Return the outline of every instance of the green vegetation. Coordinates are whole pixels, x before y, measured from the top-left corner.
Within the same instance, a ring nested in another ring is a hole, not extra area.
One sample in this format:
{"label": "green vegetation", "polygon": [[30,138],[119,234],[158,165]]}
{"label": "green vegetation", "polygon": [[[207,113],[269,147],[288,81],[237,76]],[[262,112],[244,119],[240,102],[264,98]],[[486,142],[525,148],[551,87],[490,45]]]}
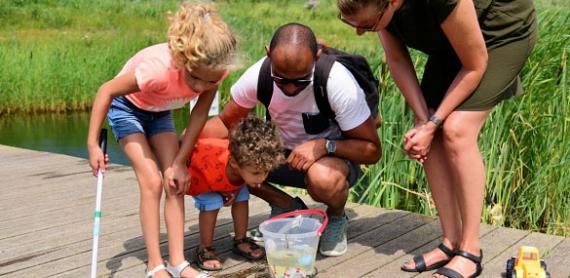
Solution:
{"label": "green vegetation", "polygon": [[[176,9],[179,1],[157,1],[15,0],[6,0],[0,7],[0,113],[82,111],[89,108],[97,88],[116,74],[127,59],[138,50],[146,46],[164,41],[167,24],[165,13]],[[523,73],[525,93],[522,97],[503,103],[493,111],[481,134],[480,145],[487,168],[487,187],[484,210],[484,222],[562,235],[570,236],[570,106],[568,62],[570,47],[570,10],[565,0],[544,0],[537,4],[539,12],[539,41]],[[382,93],[381,110],[384,120],[380,133],[383,144],[383,159],[377,164],[369,167],[351,195],[352,200],[389,208],[399,208],[434,215],[435,211],[420,163],[408,160],[401,148],[403,135],[411,125],[411,115],[382,62],[382,50],[375,35],[357,37],[352,30],[336,19],[336,8],[333,0],[321,0],[317,10],[307,10],[303,8],[304,1],[231,1],[218,1],[223,16],[240,36],[244,67],[231,75],[222,87],[222,103],[227,100],[229,87],[239,76],[247,66],[261,57],[274,29],[281,24],[292,21],[302,22],[312,27],[320,38],[327,40],[330,45],[365,55],[380,76]],[[424,64],[423,56],[413,52],[416,65]]]}

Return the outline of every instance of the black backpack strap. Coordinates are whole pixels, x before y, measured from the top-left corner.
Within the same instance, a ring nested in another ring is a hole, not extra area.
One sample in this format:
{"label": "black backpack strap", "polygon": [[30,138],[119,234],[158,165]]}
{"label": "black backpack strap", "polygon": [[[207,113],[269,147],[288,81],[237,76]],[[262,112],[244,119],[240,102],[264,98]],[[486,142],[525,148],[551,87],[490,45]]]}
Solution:
{"label": "black backpack strap", "polygon": [[268,108],[272,97],[273,91],[273,81],[271,77],[270,60],[267,58],[265,58],[261,66],[258,78],[257,91],[257,99],[264,105],[265,109],[266,116],[266,120],[270,121],[271,119]]}
{"label": "black backpack strap", "polygon": [[316,63],[313,83],[315,100],[318,108],[320,112],[329,119],[335,121],[335,114],[331,107],[328,99],[327,90],[326,90],[330,72],[333,65],[336,59],[332,56],[322,53]]}

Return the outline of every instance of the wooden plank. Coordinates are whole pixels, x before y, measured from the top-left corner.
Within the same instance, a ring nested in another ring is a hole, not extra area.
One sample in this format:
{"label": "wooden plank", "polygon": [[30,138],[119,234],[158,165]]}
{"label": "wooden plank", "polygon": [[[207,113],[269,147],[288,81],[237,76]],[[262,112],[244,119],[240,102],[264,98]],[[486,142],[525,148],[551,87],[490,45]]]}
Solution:
{"label": "wooden plank", "polygon": [[[82,233],[62,234],[58,237],[17,249],[18,252],[10,252],[14,255],[8,259],[0,260],[0,265],[3,265],[2,270],[7,272],[24,267],[29,267],[33,265],[65,258],[77,253],[90,252],[91,248],[91,227],[89,224]],[[101,246],[121,246],[126,239],[138,237],[142,235],[137,211],[126,219],[127,225],[120,223],[114,223],[102,222],[102,233],[100,238]],[[196,224],[199,216],[191,203],[186,210],[185,226],[190,227],[190,231],[195,234],[198,230]],[[250,205],[251,209],[265,210],[266,204],[257,198],[252,198]],[[229,211],[223,210],[220,213],[220,226],[230,220],[231,215]],[[25,264],[14,264],[13,262],[22,261],[22,258],[27,258]],[[165,232],[165,228],[162,224],[162,232]],[[18,256],[16,254],[23,254]]]}
{"label": "wooden plank", "polygon": [[[481,247],[484,251],[483,265],[502,252],[507,248],[524,237],[529,234],[529,232],[513,229],[508,228],[504,229],[498,227],[487,233],[481,238]],[[419,275],[416,277],[431,277],[431,274],[436,271],[430,271]],[[494,275],[490,273],[484,268],[482,275],[484,277],[494,277]],[[488,225],[482,225],[482,231],[484,227],[492,227]]]}
{"label": "wooden plank", "polygon": [[[327,269],[322,270],[319,268],[320,275],[323,277],[360,277],[401,257],[412,250],[417,248],[437,238],[441,234],[438,221],[434,221],[432,217],[424,217],[413,214],[408,217],[399,219],[401,223],[395,223],[381,227],[382,228],[387,227],[386,231],[378,230],[370,240],[367,240],[364,244],[374,247],[356,256],[349,256],[347,260],[342,263]],[[407,230],[400,227],[408,225]],[[409,225],[415,221],[416,225]]]}
{"label": "wooden plank", "polygon": [[[127,254],[118,254],[107,260],[102,261],[100,260],[98,268],[98,277],[109,277],[114,275],[117,277],[136,277],[141,275],[145,270],[144,260],[146,260],[146,252],[143,245],[141,250]],[[232,247],[232,239],[229,233],[233,231],[233,227],[231,219],[227,218],[228,224],[216,227],[214,236],[215,240],[214,245],[219,253],[228,252]],[[185,236],[185,256],[189,259],[193,258],[194,249],[200,243],[199,234],[196,226],[196,232],[189,236]],[[76,268],[70,270],[57,273],[56,277],[85,277],[89,272],[90,268],[88,264],[84,264]],[[257,212],[263,212],[250,217],[249,229],[255,227],[268,218],[269,209],[266,205],[264,210],[257,208]],[[162,254],[167,254],[166,245],[164,242],[161,246]],[[163,258],[168,259],[167,255]]]}
{"label": "wooden plank", "polygon": [[[350,256],[351,249],[353,248],[353,239],[365,233],[373,230],[381,226],[389,223],[410,213],[407,212],[387,210],[376,208],[366,205],[362,205],[355,208],[347,208],[346,211],[349,218],[349,223],[347,233],[349,253],[341,257],[332,258],[326,258],[326,259],[319,255],[317,258],[317,268],[323,268],[327,265],[331,266],[338,262],[346,259],[345,257]],[[227,253],[228,261],[224,263],[224,271],[216,274],[216,276],[225,277],[231,277],[238,274],[243,275],[250,272],[263,272],[264,270],[259,268],[259,263],[254,262],[252,263],[242,262],[238,259],[240,258]],[[241,263],[237,265],[232,265],[239,262]],[[328,261],[327,264],[323,262]]]}
{"label": "wooden plank", "polygon": [[[438,236],[438,238],[410,252],[402,257],[397,259],[386,265],[366,275],[366,277],[416,277],[414,276],[423,277],[431,277],[431,272],[425,272],[420,275],[417,273],[403,272],[400,268],[406,261],[411,260],[414,256],[418,254],[422,254],[432,250],[438,246],[441,242],[442,238]],[[483,238],[497,228],[487,225],[482,225],[480,231]]]}
{"label": "wooden plank", "polygon": [[[107,275],[122,268],[137,265],[142,265],[142,261],[146,258],[146,252],[140,229],[128,235],[121,235],[126,237],[115,237],[114,241],[109,242],[101,240],[99,255],[99,264],[98,268],[101,275]],[[73,253],[56,260],[52,260],[39,264],[11,273],[15,277],[36,277],[39,275],[49,276],[67,272],[74,273],[76,270],[81,272],[87,270],[88,274],[91,253],[89,244],[92,243],[88,240],[83,242],[83,251],[74,250]],[[199,236],[197,224],[197,212],[193,209],[194,213],[191,216],[193,219],[190,225],[191,232],[185,234],[185,245],[189,251],[199,243]],[[222,226],[216,230],[216,237],[226,236],[228,230],[233,230],[231,223],[231,214],[229,208],[221,211],[218,223]],[[255,225],[266,218],[266,214],[269,209],[266,204],[259,200],[251,207],[257,211],[265,213],[250,218],[251,225]],[[167,248],[166,233],[164,225],[162,223],[161,236],[161,249],[163,254],[167,254]],[[84,277],[87,275],[82,274],[74,277]],[[137,215],[132,217],[138,219]]]}
{"label": "wooden plank", "polygon": [[543,254],[541,254],[546,262],[547,268],[551,275],[551,277],[570,277],[570,238],[566,238],[548,252]]}
{"label": "wooden plank", "polygon": [[[503,252],[494,257],[485,264],[484,268],[485,273],[498,277],[505,272],[505,266],[508,259],[513,256],[516,256],[516,253],[519,247],[525,245],[534,246],[538,248],[541,254],[545,254],[550,251],[554,247],[564,239],[561,237],[538,233],[534,233],[534,232],[529,234],[503,251]],[[501,228],[502,230],[507,228]]]}
{"label": "wooden plank", "polygon": [[[221,238],[215,242],[216,250],[222,261],[225,269],[232,269],[242,264],[246,263],[243,258],[233,254],[230,250],[231,250],[231,240],[228,236],[228,238]],[[124,270],[119,270],[116,274],[120,277],[137,277],[137,273],[141,273],[144,269],[144,265],[139,265],[132,268],[128,268]],[[307,205],[312,208],[322,209],[326,209],[326,205],[310,200],[308,196],[304,196],[304,200]],[[352,215],[356,213],[360,212],[361,205],[352,203],[347,203],[347,214]],[[193,253],[191,249],[189,257],[188,255],[186,259],[193,259]]]}

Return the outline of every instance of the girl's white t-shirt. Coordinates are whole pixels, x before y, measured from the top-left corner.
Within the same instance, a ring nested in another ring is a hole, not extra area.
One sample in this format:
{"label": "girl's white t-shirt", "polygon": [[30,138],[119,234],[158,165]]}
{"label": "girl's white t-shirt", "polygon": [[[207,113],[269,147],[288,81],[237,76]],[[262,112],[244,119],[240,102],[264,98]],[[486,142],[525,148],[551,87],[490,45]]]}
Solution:
{"label": "girl's white t-shirt", "polygon": [[[271,119],[279,129],[286,148],[290,150],[307,141],[322,138],[337,139],[341,138],[341,131],[347,131],[357,127],[369,118],[371,114],[366,102],[364,93],[351,73],[342,64],[335,62],[332,66],[327,84],[327,93],[330,105],[335,114],[338,125],[334,124],[319,134],[306,134],[303,124],[302,113],[311,113],[315,114],[319,112],[314,96],[312,83],[297,95],[292,97],[285,95],[280,88],[273,84],[273,93],[269,108]],[[259,102],[257,98],[257,86],[260,69],[264,59],[263,58],[249,68],[231,88],[232,99],[241,107],[252,109]]]}

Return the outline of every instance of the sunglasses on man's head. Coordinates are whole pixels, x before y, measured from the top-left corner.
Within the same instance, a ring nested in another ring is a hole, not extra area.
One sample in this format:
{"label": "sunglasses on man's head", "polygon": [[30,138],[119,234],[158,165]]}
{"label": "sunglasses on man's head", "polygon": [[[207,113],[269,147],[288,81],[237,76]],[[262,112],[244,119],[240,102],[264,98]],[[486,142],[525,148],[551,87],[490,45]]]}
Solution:
{"label": "sunglasses on man's head", "polygon": [[278,76],[275,75],[271,69],[271,77],[276,84],[283,85],[292,84],[296,87],[300,88],[302,87],[306,87],[313,81],[312,77],[311,79],[290,79]]}

